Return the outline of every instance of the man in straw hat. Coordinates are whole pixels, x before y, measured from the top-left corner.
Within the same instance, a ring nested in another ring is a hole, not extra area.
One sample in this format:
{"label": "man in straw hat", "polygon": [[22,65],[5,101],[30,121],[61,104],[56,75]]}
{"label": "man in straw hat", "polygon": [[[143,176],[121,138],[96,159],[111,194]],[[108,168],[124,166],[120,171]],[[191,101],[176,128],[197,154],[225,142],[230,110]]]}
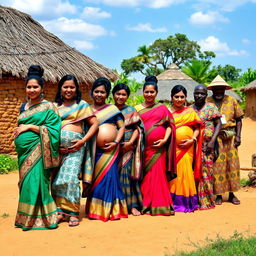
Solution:
{"label": "man in straw hat", "polygon": [[207,99],[207,101],[215,104],[218,108],[222,116],[221,119],[222,127],[217,140],[219,144],[219,156],[213,166],[214,182],[213,190],[215,195],[217,195],[215,202],[217,205],[221,205],[223,200],[222,196],[225,192],[229,192],[229,196],[228,201],[236,205],[240,204],[239,200],[234,194],[234,192],[238,191],[240,187],[240,169],[238,153],[237,149],[241,142],[241,137],[242,119],[244,114],[237,101],[232,97],[225,94],[225,90],[231,89],[231,86],[229,85],[218,75],[208,86],[208,90],[212,90],[213,95]]}

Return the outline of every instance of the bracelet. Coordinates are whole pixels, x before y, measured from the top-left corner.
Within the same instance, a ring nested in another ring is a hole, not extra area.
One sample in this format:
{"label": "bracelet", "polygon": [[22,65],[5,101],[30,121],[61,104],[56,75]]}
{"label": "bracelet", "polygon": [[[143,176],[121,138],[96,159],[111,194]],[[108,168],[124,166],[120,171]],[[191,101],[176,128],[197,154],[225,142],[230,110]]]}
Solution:
{"label": "bracelet", "polygon": [[120,143],[116,141],[112,141],[114,142],[113,143],[118,144]]}

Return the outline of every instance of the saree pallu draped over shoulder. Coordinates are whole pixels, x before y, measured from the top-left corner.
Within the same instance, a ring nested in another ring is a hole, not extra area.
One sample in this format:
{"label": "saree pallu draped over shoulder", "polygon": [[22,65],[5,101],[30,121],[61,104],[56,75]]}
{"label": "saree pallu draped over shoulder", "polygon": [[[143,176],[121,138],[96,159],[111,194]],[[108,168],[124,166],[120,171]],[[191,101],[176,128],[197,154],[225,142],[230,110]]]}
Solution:
{"label": "saree pallu draped over shoulder", "polygon": [[[86,207],[86,212],[87,216],[91,219],[96,219],[104,221],[113,220],[119,219],[124,217],[128,217],[128,212],[126,202],[121,187],[119,180],[118,169],[119,154],[120,150],[120,145],[116,145],[113,150],[109,151],[105,151],[97,146],[96,153],[96,157],[93,175],[92,182],[91,190],[87,198]],[[99,122],[99,126],[105,123],[109,123],[115,125],[117,129],[124,125],[123,116],[116,106],[110,104],[106,104],[106,105],[94,112]]]}
{"label": "saree pallu draped over shoulder", "polygon": [[[81,147],[78,151],[62,155],[61,165],[52,185],[52,193],[58,208],[58,213],[70,216],[79,216],[80,208],[81,191],[80,190],[80,182],[79,177],[85,182],[90,184],[91,183],[95,150],[95,139],[93,138],[85,143],[85,146]],[[94,116],[90,106],[87,102],[81,100],[80,102],[67,106],[61,106],[58,108],[62,123],[62,128],[68,125],[83,122],[82,124],[83,132],[81,133],[63,129],[61,131],[61,143],[62,147],[67,148],[73,145],[73,140],[81,140],[89,129],[89,125],[86,121],[87,118]]]}
{"label": "saree pallu draped over shoulder", "polygon": [[138,135],[136,142],[133,147],[130,151],[124,152],[121,149],[121,154],[119,164],[120,181],[122,189],[126,199],[128,210],[131,212],[132,208],[141,209],[142,207],[142,198],[139,185],[139,181],[142,177],[142,162],[143,142],[144,129],[141,118],[135,108],[131,106],[126,106],[120,110],[124,116],[125,124],[125,130],[124,141],[126,142],[130,140],[134,132],[137,131]]}
{"label": "saree pallu draped over shoulder", "polygon": [[57,208],[54,201],[49,192],[50,168],[57,167],[59,164],[59,155],[58,151],[59,147],[60,135],[61,121],[56,108],[51,102],[44,101],[31,107],[27,110],[21,113],[18,119],[18,125],[25,124],[31,124],[39,126],[40,132],[39,134],[30,130],[22,133],[17,137],[15,139],[15,144],[18,155],[19,172],[20,176],[19,185],[19,198],[18,209],[16,217],[15,225],[25,230],[38,229],[49,229],[57,227]]}
{"label": "saree pallu draped over shoulder", "polygon": [[183,109],[173,112],[174,121],[176,126],[176,150],[177,172],[177,178],[170,182],[170,190],[174,204],[174,210],[178,212],[192,212],[198,209],[198,198],[196,189],[195,180],[199,181],[201,178],[201,159],[202,141],[203,129],[201,130],[197,140],[197,146],[193,145],[188,148],[184,149],[179,147],[183,140],[189,139],[193,139],[194,128],[197,124],[200,128],[202,124],[200,119],[192,107],[184,107]]}
{"label": "saree pallu draped over shoulder", "polygon": [[[142,105],[135,106],[144,122],[146,140],[144,154],[144,177],[141,186],[141,190],[143,197],[143,207],[142,212],[145,214],[149,214],[154,216],[159,215],[173,215],[174,213],[171,196],[170,195],[167,177],[173,179],[176,175],[175,146],[175,128],[172,115],[165,105],[159,103],[149,107],[145,107]],[[154,143],[160,139],[165,138],[166,128],[170,127],[172,131],[168,142],[160,148],[155,148]]]}

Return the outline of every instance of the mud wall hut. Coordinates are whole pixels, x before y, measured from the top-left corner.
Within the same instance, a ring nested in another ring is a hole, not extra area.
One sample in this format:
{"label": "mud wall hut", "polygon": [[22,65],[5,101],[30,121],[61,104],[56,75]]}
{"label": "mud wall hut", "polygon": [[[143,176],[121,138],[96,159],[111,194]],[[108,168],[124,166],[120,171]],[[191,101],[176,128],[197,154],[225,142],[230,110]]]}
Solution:
{"label": "mud wall hut", "polygon": [[253,119],[256,119],[256,80],[253,81],[249,83],[249,84],[242,88],[242,91],[245,92],[246,98],[245,116],[249,117]]}
{"label": "mud wall hut", "polygon": [[58,82],[63,75],[68,74],[74,74],[78,79],[83,95],[84,100],[91,102],[89,95],[89,90],[93,81],[98,77],[103,76],[113,81],[117,79],[117,75],[102,65],[94,61],[73,48],[67,45],[57,37],[47,31],[37,22],[28,15],[11,8],[0,6],[0,100],[0,153],[14,153],[14,146],[12,136],[13,129],[16,125],[21,103],[25,101],[25,87],[24,80],[26,76],[28,68],[31,64],[41,65],[44,69],[44,79],[46,83],[45,90],[45,98],[51,101],[54,99]]}

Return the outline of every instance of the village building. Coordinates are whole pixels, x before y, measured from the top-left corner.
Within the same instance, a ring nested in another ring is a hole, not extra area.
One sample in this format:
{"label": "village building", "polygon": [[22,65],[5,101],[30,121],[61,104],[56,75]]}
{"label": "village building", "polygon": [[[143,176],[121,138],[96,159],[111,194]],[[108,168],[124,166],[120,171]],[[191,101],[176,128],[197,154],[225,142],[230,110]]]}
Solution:
{"label": "village building", "polygon": [[61,77],[66,74],[74,74],[77,78],[80,85],[84,100],[91,102],[89,94],[90,87],[94,80],[101,76],[106,77],[112,81],[116,80],[117,76],[115,73],[66,44],[57,37],[43,28],[43,26],[31,18],[31,16],[11,8],[0,6],[0,101],[0,153],[6,153],[11,154],[15,152],[12,135],[14,127],[17,125],[17,117],[19,114],[19,110],[21,103],[25,102],[25,79],[29,66],[33,64],[39,65],[44,68],[44,73],[45,87],[44,91],[46,100],[54,101],[57,88],[57,84]]}
{"label": "village building", "polygon": [[245,93],[246,97],[245,115],[247,117],[249,117],[253,119],[256,119],[256,80],[254,80],[240,90],[243,91]]}

